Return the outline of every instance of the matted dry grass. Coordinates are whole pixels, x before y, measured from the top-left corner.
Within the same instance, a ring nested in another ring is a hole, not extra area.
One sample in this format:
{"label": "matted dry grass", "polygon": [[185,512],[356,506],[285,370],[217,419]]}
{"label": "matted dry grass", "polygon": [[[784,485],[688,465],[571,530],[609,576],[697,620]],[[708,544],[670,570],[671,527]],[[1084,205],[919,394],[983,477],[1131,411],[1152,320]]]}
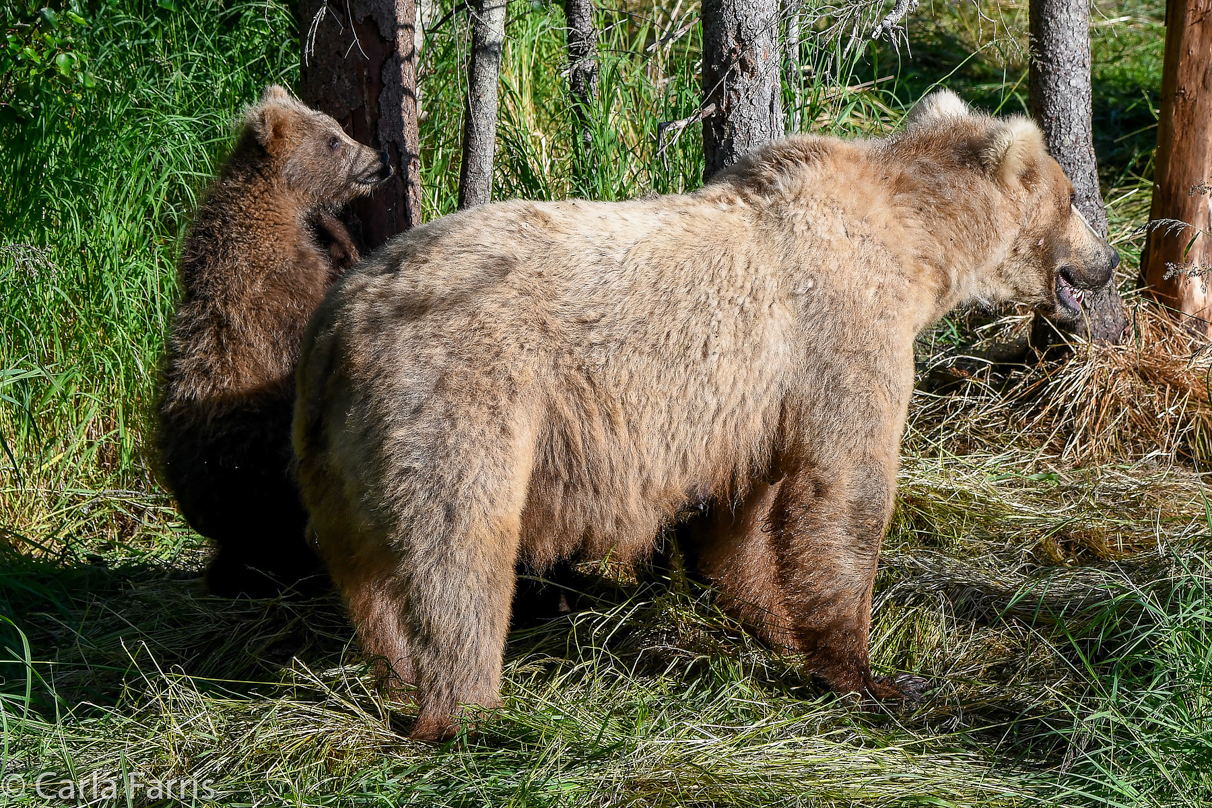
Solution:
{"label": "matted dry grass", "polygon": [[[1151,460],[1163,463],[1187,462],[1203,468],[1212,457],[1212,352],[1205,341],[1178,325],[1155,304],[1135,298],[1128,301],[1132,324],[1127,340],[1117,345],[1091,343],[1069,335],[1070,353],[1057,361],[1043,362],[1030,350],[1022,365],[996,365],[983,357],[945,357],[941,360],[953,388],[917,413],[921,426],[945,423],[977,445],[1014,443],[1038,449],[1071,466]],[[990,325],[984,348],[1006,339],[1024,341],[1031,314],[1005,318]]]}

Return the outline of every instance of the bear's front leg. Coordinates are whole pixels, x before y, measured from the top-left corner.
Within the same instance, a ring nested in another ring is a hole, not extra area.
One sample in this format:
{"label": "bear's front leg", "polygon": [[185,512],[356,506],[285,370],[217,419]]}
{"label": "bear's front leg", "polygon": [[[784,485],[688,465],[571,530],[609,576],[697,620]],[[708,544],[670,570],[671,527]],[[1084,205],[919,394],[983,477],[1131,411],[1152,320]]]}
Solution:
{"label": "bear's front leg", "polygon": [[771,647],[790,653],[799,652],[777,573],[777,560],[772,546],[768,518],[782,483],[760,480],[754,482],[739,501],[713,503],[706,514],[692,519],[686,527],[686,532],[698,551],[697,566],[713,583],[717,591],[717,601],[722,609],[743,624],[745,628]]}
{"label": "bear's front leg", "polygon": [[310,218],[319,245],[328,252],[330,260],[330,282],[334,281],[360,261],[361,253],[356,238],[347,225],[331,211],[321,208],[313,212]]}
{"label": "bear's front leg", "polygon": [[805,465],[785,475],[771,504],[764,528],[775,564],[775,578],[796,650],[804,656],[806,669],[837,692],[865,694],[880,699],[904,699],[917,693],[906,693],[894,681],[873,678],[868,655],[872,592],[881,541],[891,515],[895,486],[896,457],[863,458],[849,462],[845,468],[827,469]]}

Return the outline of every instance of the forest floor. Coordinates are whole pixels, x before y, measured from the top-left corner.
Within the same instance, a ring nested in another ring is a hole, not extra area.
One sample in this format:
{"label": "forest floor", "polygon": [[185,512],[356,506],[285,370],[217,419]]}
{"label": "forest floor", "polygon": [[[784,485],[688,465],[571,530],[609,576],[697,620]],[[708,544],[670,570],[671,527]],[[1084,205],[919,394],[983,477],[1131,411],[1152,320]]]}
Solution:
{"label": "forest floor", "polygon": [[[1078,345],[1072,358],[1053,364],[991,365],[982,358],[1024,337],[1029,311],[958,312],[922,338],[894,522],[884,544],[875,598],[872,656],[879,673],[913,672],[931,683],[922,705],[906,711],[865,710],[820,690],[722,615],[705,585],[684,567],[675,534],[652,564],[634,572],[591,566],[572,613],[512,632],[508,641],[502,710],[479,733],[435,748],[405,739],[409,718],[376,695],[339,600],[224,600],[206,596],[199,577],[210,549],[184,525],[143,450],[155,373],[175,298],[174,260],[193,204],[231,141],[231,122],[267,82],[296,80],[300,50],[290,8],[275,1],[194,3],[106,0],[70,26],[91,80],[37,90],[23,112],[0,110],[0,805],[339,805],[948,806],[1031,805],[1200,806],[1212,804],[1212,571],[1208,561],[1212,520],[1202,472],[1212,447],[1207,358],[1163,326],[1132,290],[1148,211],[1164,27],[1162,3],[1119,0],[1098,5],[1093,33],[1096,143],[1124,291],[1135,321],[1131,344],[1116,349]],[[658,156],[657,124],[689,116],[698,106],[696,4],[602,9],[602,91],[595,117],[596,174],[581,178],[572,162],[560,5],[514,1],[503,67],[496,196],[621,198],[692,189],[700,183],[703,148],[694,128]],[[847,136],[886,133],[930,86],[949,85],[977,107],[1000,113],[1025,111],[1026,3],[925,5],[909,22],[907,44],[870,46],[848,71],[806,71],[804,129]],[[426,218],[454,210],[465,28],[458,18],[438,30],[424,51],[421,89]]]}

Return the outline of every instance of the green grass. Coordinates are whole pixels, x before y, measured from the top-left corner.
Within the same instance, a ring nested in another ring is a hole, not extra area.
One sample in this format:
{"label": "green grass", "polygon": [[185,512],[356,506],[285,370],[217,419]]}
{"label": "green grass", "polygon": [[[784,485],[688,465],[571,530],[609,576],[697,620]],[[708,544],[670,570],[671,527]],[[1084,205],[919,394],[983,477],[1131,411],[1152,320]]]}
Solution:
{"label": "green grass", "polygon": [[[289,7],[273,2],[183,4],[109,0],[86,6],[89,27],[74,32],[97,86],[54,86],[32,119],[0,118],[0,746],[2,775],[83,780],[129,776],[206,780],[198,805],[388,805],[898,806],[1045,805],[1201,806],[1212,802],[1212,640],[1209,636],[1209,518],[1200,473],[1156,458],[1075,468],[1023,433],[975,428],[953,401],[922,391],[911,414],[898,505],[877,586],[872,652],[878,670],[925,675],[935,688],[920,708],[902,713],[857,709],[822,692],[717,611],[708,588],[683,571],[676,543],[639,576],[615,572],[587,583],[575,613],[510,635],[503,710],[480,734],[436,749],[403,739],[408,720],[375,695],[338,601],[224,601],[204,596],[197,576],[208,548],[187,529],[149,472],[141,447],[154,376],[175,294],[173,262],[191,206],[231,139],[230,122],[266,83],[297,78],[297,42]],[[662,156],[655,152],[656,127],[697,109],[698,29],[661,45],[698,7],[602,10],[602,94],[592,113],[597,170],[586,177],[573,165],[559,5],[513,3],[504,60],[496,185],[497,196],[622,198],[696,188],[701,179],[701,136],[693,126]],[[846,134],[888,131],[917,96],[941,80],[987,110],[1025,107],[1025,3],[985,7],[925,5],[912,22],[909,53],[871,47],[840,91],[822,83],[808,88],[810,130]],[[1105,3],[1094,37],[1097,143],[1113,229],[1130,277],[1146,212],[1161,51],[1160,2]],[[456,195],[463,22],[456,17],[426,47],[422,80],[422,158],[426,218],[452,211]],[[972,340],[975,320],[953,317],[922,344],[931,351]],[[0,806],[46,804],[32,788],[0,791]],[[136,789],[131,804],[174,805],[193,801]]]}

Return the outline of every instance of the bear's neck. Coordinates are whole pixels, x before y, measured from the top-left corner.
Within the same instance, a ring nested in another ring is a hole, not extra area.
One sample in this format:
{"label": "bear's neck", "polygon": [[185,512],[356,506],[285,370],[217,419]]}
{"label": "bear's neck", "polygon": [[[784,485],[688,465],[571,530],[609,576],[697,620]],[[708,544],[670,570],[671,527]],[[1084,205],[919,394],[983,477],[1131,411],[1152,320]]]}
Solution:
{"label": "bear's neck", "polygon": [[978,302],[996,302],[994,276],[1008,253],[1019,217],[1010,211],[1006,200],[995,193],[991,182],[951,167],[915,165],[897,172],[886,171],[884,209],[887,213],[885,244],[912,286],[922,290],[915,327],[918,334],[958,307]]}
{"label": "bear's neck", "polygon": [[999,299],[995,272],[1005,257],[1022,218],[1012,199],[955,155],[909,153],[886,141],[851,141],[805,136],[776,143],[750,165],[738,165],[704,187],[698,195],[716,205],[745,201],[749,210],[764,212],[785,243],[795,245],[807,237],[825,251],[843,249],[848,257],[830,267],[829,280],[842,295],[848,288],[864,294],[872,288],[872,268],[880,266],[879,307],[898,318],[905,336],[920,334],[956,307],[978,301]]}

